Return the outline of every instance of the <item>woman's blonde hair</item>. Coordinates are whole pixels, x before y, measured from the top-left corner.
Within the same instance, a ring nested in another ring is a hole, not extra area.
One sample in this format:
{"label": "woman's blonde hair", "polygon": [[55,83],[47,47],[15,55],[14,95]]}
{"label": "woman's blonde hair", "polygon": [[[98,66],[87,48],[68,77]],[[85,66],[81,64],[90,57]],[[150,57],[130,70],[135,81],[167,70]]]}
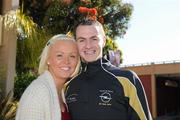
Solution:
{"label": "woman's blonde hair", "polygon": [[[54,44],[55,44],[56,41],[63,40],[71,40],[75,42],[75,39],[72,37],[68,36],[64,34],[59,34],[57,35],[56,35],[49,39],[49,40],[46,44],[42,52],[40,57],[40,61],[38,71],[39,74],[41,74],[47,70],[48,70],[47,59],[49,58],[49,54],[51,46]],[[78,74],[80,67],[81,62],[80,61],[80,57],[78,57],[78,62],[75,69],[74,73],[70,76],[73,77]]]}

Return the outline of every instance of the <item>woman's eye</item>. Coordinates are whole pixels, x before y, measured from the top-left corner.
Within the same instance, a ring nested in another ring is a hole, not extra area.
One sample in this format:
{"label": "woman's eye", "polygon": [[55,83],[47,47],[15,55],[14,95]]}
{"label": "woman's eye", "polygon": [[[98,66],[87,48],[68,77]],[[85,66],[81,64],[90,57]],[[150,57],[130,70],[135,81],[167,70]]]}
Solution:
{"label": "woman's eye", "polygon": [[57,55],[58,59],[59,58],[63,56],[60,54]]}

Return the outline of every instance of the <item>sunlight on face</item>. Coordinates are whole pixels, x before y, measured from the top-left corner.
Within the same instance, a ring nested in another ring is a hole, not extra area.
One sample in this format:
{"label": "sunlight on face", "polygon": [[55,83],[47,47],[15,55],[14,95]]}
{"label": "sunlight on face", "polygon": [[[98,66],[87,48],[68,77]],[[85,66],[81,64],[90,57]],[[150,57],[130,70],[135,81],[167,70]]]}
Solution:
{"label": "sunlight on face", "polygon": [[101,32],[99,27],[94,25],[81,25],[77,27],[76,32],[76,38],[79,51],[80,55],[83,59],[84,61],[89,62],[95,61],[100,58],[102,57],[102,51],[105,44],[105,39],[103,38],[103,34]]}
{"label": "sunlight on face", "polygon": [[54,76],[57,79],[63,79],[65,80],[71,76],[75,69],[78,62],[78,58],[79,56],[77,46],[75,42],[70,40],[63,40],[55,42],[50,49],[49,57],[47,63],[48,61],[49,70]]}

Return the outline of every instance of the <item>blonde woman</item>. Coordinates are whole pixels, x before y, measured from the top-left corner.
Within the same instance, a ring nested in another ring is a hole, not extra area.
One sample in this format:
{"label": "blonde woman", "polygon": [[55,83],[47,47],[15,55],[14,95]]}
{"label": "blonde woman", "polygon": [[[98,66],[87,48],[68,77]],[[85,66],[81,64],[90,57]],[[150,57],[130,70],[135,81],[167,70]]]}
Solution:
{"label": "blonde woman", "polygon": [[22,96],[20,100],[19,105],[16,116],[16,120],[69,120],[70,118],[68,111],[63,94],[62,90],[63,86],[67,81],[78,73],[79,69],[80,61],[79,54],[78,52],[76,43],[73,38],[69,37],[65,35],[60,34],[52,37],[47,43],[41,55],[41,57],[39,67],[39,77],[30,84],[25,91]]}

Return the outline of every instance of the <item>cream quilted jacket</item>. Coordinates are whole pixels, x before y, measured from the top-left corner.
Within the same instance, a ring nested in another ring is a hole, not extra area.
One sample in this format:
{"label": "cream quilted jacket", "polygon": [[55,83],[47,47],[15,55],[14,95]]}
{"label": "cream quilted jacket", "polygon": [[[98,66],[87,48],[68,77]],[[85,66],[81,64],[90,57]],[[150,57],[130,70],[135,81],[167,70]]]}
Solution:
{"label": "cream quilted jacket", "polygon": [[50,72],[46,71],[35,80],[30,84],[23,94],[20,100],[18,108],[16,115],[16,120],[61,120],[61,112],[60,108],[59,101],[55,84]]}

